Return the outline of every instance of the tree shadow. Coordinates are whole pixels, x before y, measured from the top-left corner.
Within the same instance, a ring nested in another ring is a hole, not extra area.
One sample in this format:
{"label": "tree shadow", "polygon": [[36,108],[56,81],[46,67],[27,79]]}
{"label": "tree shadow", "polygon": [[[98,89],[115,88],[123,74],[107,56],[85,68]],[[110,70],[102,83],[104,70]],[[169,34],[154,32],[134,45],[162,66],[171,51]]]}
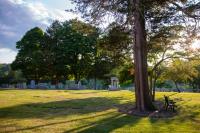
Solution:
{"label": "tree shadow", "polygon": [[[125,105],[120,103],[121,98],[119,97],[112,98],[100,97],[89,97],[91,98],[79,99],[66,100],[60,101],[56,101],[44,103],[33,103],[20,105],[2,108],[0,108],[0,118],[15,118],[19,119],[28,118],[42,118],[47,119],[56,117],[60,117],[69,115],[80,114],[84,114],[104,111],[113,108],[119,107],[123,105]],[[128,104],[130,103],[125,103]]]}
{"label": "tree shadow", "polygon": [[[40,125],[27,127],[28,128],[20,128],[13,131],[7,131],[7,133],[10,133],[20,131],[26,131],[35,129],[45,127],[51,126],[55,126],[61,124],[65,124],[73,122],[85,120],[99,117],[104,116],[105,116],[109,115],[113,113],[113,111],[111,112],[109,112],[98,115],[86,117],[81,117],[83,118],[69,120],[56,122],[51,122],[47,124]],[[3,128],[10,126],[13,126],[13,124],[9,125],[0,126],[0,129]]]}
{"label": "tree shadow", "polygon": [[123,127],[124,126],[132,126],[138,123],[142,117],[130,116],[131,115],[122,114],[118,114],[120,113],[113,115],[109,117],[107,117],[98,121],[88,124],[72,129],[65,131],[65,133],[71,133],[75,132],[84,133],[107,133],[119,128]]}
{"label": "tree shadow", "polygon": [[[103,97],[92,97],[90,98],[80,99],[76,99],[60,101],[56,101],[44,103],[33,103],[14,106],[2,108],[0,108],[0,119],[30,119],[39,118],[47,120],[54,118],[64,117],[72,115],[82,115],[92,113],[94,114],[87,116],[84,116],[80,118],[70,120],[54,122],[50,122],[46,124],[37,125],[24,128],[15,128],[17,129],[11,131],[7,131],[7,132],[26,131],[37,129],[50,126],[55,126],[61,124],[65,124],[77,121],[88,120],[99,117],[101,119],[97,121],[92,123],[91,122],[84,124],[80,127],[66,131],[67,132],[76,132],[80,130],[83,132],[94,132],[99,131],[108,132],[120,127],[130,124],[138,123],[136,122],[140,119],[139,118],[130,116],[116,112],[116,110],[107,112],[107,110],[116,108],[117,109],[123,106],[132,106],[132,102],[123,103],[119,103],[124,99],[120,97],[109,98]],[[4,129],[4,128],[9,126],[10,125],[5,125],[1,127],[0,128]],[[103,112],[100,114],[96,114],[94,113],[101,112]],[[102,126],[107,128],[102,128]],[[82,130],[83,128],[86,130]]]}

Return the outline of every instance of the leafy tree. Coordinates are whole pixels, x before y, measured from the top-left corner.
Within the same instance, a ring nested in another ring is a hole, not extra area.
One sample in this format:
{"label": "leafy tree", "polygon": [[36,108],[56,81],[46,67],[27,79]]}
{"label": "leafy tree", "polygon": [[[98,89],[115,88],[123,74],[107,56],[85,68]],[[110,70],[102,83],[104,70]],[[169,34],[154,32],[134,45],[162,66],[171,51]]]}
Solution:
{"label": "leafy tree", "polygon": [[[50,51],[51,52],[47,51],[47,53],[51,53],[51,55],[47,64],[48,64],[49,68],[53,70],[53,77],[55,77],[58,81],[58,79],[62,79],[62,77],[67,78],[66,76],[71,74],[75,78],[76,84],[82,78],[86,76],[89,72],[94,62],[95,52],[96,46],[96,42],[98,35],[98,30],[94,27],[90,25],[77,20],[71,20],[69,21],[65,21],[64,23],[60,23],[56,20],[47,30],[47,39],[50,44],[51,45],[47,44],[46,45]],[[52,62],[53,64],[50,63]]]}
{"label": "leafy tree", "polygon": [[126,64],[125,64],[119,72],[119,79],[120,83],[122,83],[128,81],[134,81],[134,71],[133,64],[132,63],[128,63]]}
{"label": "leafy tree", "polygon": [[[45,38],[42,46],[44,47],[42,48],[44,52],[43,54],[45,55],[44,58],[45,65],[46,71],[48,75],[47,76],[51,81],[52,79],[52,83],[56,84],[63,79],[66,79],[68,74],[69,74],[69,68],[67,67],[68,61],[68,53],[66,49],[66,47],[63,43],[63,40],[64,32],[70,32],[70,29],[64,29],[63,24],[58,21],[54,21],[47,29],[45,33]],[[65,31],[66,30],[68,31]]]}
{"label": "leafy tree", "polygon": [[193,76],[192,79],[189,80],[189,81],[193,88],[193,91],[196,91],[198,89],[199,92],[200,90],[200,64],[199,60],[193,60],[195,61],[190,61],[190,64],[192,64],[196,71],[197,72],[196,75]]}
{"label": "leafy tree", "polygon": [[90,25],[76,20],[72,20],[70,23],[72,24],[72,31],[74,32],[70,40],[68,41],[72,44],[70,45],[68,45],[69,57],[70,57],[69,62],[70,62],[69,64],[71,73],[74,75],[76,81],[78,82],[81,78],[86,77],[91,70],[92,67],[95,62],[96,47],[98,35],[98,30]]}
{"label": "leafy tree", "polygon": [[131,51],[132,47],[130,44],[132,41],[132,39],[129,34],[130,34],[130,31],[125,28],[127,27],[124,27],[116,23],[111,23],[107,28],[107,32],[104,33],[100,39],[99,44],[100,52],[103,53],[107,54],[112,60],[113,63],[112,63],[116,68],[116,66],[120,66],[122,64],[127,60],[129,59],[131,55]]}
{"label": "leafy tree", "polygon": [[96,42],[99,34],[98,29],[90,25],[77,20],[69,20],[71,21],[66,21],[62,23],[58,21],[53,22],[51,26],[46,29],[48,30],[44,33],[40,28],[34,28],[27,32],[21,40],[17,44],[17,49],[20,49],[15,61],[12,64],[12,68],[16,70],[22,70],[23,74],[25,75],[28,80],[33,79],[37,81],[44,80],[51,80],[55,83],[69,78],[71,74],[75,78],[76,84],[82,78],[87,76],[94,62],[96,50]]}
{"label": "leafy tree", "polygon": [[24,78],[22,73],[20,72],[22,71],[14,71],[12,70],[10,65],[4,64],[0,64],[0,84],[10,84],[22,82],[26,82],[25,78]]}
{"label": "leafy tree", "polygon": [[0,84],[10,83],[10,79],[9,76],[10,78],[9,73],[10,69],[8,65],[2,64],[0,64]]}
{"label": "leafy tree", "polygon": [[165,73],[166,79],[172,80],[175,84],[177,90],[180,92],[180,90],[178,86],[178,83],[182,83],[186,82],[190,80],[192,80],[192,78],[197,76],[197,71],[194,67],[194,66],[189,63],[188,61],[185,61],[177,59],[172,62],[172,63],[168,68],[167,72]]}
{"label": "leafy tree", "polygon": [[[148,86],[147,61],[147,48],[146,31],[157,30],[163,25],[176,25],[177,23],[182,24],[190,20],[191,22],[188,29],[190,31],[194,31],[195,21],[191,21],[199,18],[198,14],[196,13],[199,9],[199,5],[198,1],[186,0],[174,0],[176,1],[168,0],[161,1],[149,0],[116,0],[112,1],[108,0],[101,1],[97,0],[72,0],[77,6],[76,10],[82,13],[84,18],[87,20],[93,20],[91,21],[101,22],[101,20],[110,15],[123,25],[127,25],[128,28],[132,29],[131,35],[134,39],[134,51],[135,71],[136,103],[136,107],[139,111],[143,111],[150,110],[154,109],[151,98],[151,93]],[[192,32],[192,35],[195,35],[194,32]],[[186,19],[190,17],[192,19]]]}
{"label": "leafy tree", "polygon": [[97,78],[105,81],[107,86],[110,82],[110,77],[115,75],[116,77],[116,69],[118,72],[119,67],[123,66],[126,61],[130,58],[130,51],[131,47],[130,45],[131,39],[129,35],[129,31],[126,30],[126,28],[116,23],[113,23],[108,26],[106,31],[100,36],[98,40],[97,47],[95,63],[89,76],[96,79]]}
{"label": "leafy tree", "polygon": [[44,36],[44,32],[40,28],[36,27],[27,32],[20,41],[17,42],[16,47],[18,49],[18,53],[15,60],[12,64],[13,71],[14,70],[18,70],[20,69],[28,80],[35,79],[33,80],[39,81],[43,74],[43,71],[40,71],[43,66],[41,66],[41,65],[43,61],[41,48],[41,44]]}
{"label": "leafy tree", "polygon": [[[157,31],[153,32],[149,34],[148,51],[148,60],[149,64],[151,64],[149,68],[149,80],[150,86],[149,84],[150,89],[152,92],[152,100],[155,100],[155,85],[157,80],[161,75],[164,71],[162,64],[165,63],[166,63],[173,59],[179,58],[183,58],[188,56],[187,51],[184,50],[184,46],[180,45],[182,44],[182,40],[181,33],[182,32],[184,31],[184,27],[179,25],[174,25],[176,26],[164,26]],[[178,48],[182,50],[179,50],[175,47],[180,47]]]}

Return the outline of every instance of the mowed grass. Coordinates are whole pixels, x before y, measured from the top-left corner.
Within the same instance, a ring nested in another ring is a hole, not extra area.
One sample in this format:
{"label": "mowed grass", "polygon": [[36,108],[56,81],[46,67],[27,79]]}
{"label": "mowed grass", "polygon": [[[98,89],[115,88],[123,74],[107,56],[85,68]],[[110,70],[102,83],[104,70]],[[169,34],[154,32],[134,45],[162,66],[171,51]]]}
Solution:
{"label": "mowed grass", "polygon": [[173,132],[182,133],[200,133],[200,94],[190,93],[181,93],[177,94],[173,93],[157,93],[156,98],[163,100],[163,95],[171,95],[170,99],[178,99],[177,103],[178,107],[178,115],[170,118],[159,118],[139,117],[123,114],[118,112],[119,108],[124,105],[133,106],[134,102],[134,93],[130,91],[103,91],[86,90],[80,91],[58,90],[0,90],[0,133],[7,133],[15,132],[24,133],[60,133],[64,132],[69,133],[73,132],[90,133],[106,133],[110,132],[125,133],[147,133],[149,132],[154,133],[158,132],[175,133]]}

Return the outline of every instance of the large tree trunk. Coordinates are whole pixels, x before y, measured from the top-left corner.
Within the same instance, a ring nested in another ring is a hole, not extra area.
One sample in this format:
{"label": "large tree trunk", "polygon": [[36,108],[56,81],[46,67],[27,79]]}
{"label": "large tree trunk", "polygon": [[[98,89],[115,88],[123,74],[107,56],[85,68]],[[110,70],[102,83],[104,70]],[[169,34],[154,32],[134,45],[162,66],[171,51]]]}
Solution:
{"label": "large tree trunk", "polygon": [[138,110],[139,111],[149,111],[154,109],[154,108],[151,97],[151,93],[148,86],[148,82],[147,63],[147,47],[146,36],[145,25],[144,12],[142,4],[142,0],[135,0],[135,11],[134,15],[135,33],[135,41],[134,50],[135,68],[135,85],[136,107]]}

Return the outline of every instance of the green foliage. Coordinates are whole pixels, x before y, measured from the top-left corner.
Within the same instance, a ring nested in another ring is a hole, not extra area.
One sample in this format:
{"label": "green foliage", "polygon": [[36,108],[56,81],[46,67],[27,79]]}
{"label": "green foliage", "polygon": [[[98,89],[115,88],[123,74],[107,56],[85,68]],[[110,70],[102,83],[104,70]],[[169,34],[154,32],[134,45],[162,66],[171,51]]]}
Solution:
{"label": "green foliage", "polygon": [[10,84],[17,83],[26,82],[26,80],[23,75],[21,71],[14,71],[12,70],[10,65],[4,64],[0,64],[0,84]]}
{"label": "green foliage", "polygon": [[126,64],[124,63],[130,61],[130,43],[131,39],[129,36],[129,32],[123,27],[116,23],[111,23],[113,24],[109,25],[107,30],[99,37],[97,45],[97,49],[96,54],[95,63],[89,76],[90,77],[95,78],[102,79],[107,82],[106,83],[107,85],[110,84],[110,77],[113,76],[119,76],[120,67],[122,67]]}
{"label": "green foliage", "polygon": [[113,62],[117,64],[119,66],[120,63],[124,62],[124,61],[128,56],[130,59],[131,51],[130,53],[132,46],[131,48],[131,44],[130,46],[132,40],[130,36],[130,31],[128,30],[124,27],[119,24],[115,23],[111,23],[107,28],[107,32],[105,33],[104,34],[100,40],[100,46],[104,52],[106,51],[113,60]]}
{"label": "green foliage", "polygon": [[51,26],[47,28],[47,30],[45,33],[40,29],[36,27],[27,32],[22,39],[18,42],[16,47],[19,51],[15,61],[12,64],[12,68],[16,70],[20,69],[28,80],[33,79],[37,81],[42,80],[52,80],[56,82],[62,80],[72,77],[78,82],[82,78],[87,76],[91,68],[95,61],[96,48],[97,40],[99,33],[98,29],[90,25],[77,20],[64,21],[66,22],[61,23],[57,21],[53,22]]}
{"label": "green foliage", "polygon": [[36,27],[27,32],[21,40],[17,42],[16,47],[19,50],[17,56],[15,60],[12,64],[11,67],[12,65],[13,70],[21,70],[27,79],[32,79],[39,80],[43,73],[43,71],[40,71],[42,67],[43,58],[41,48],[42,42],[44,35],[44,33],[40,28]]}
{"label": "green foliage", "polygon": [[173,87],[171,83],[170,82],[158,80],[156,84],[156,87],[161,88],[172,88]]}
{"label": "green foliage", "polygon": [[176,59],[178,60],[174,60],[170,66],[169,65],[168,70],[165,74],[166,77],[171,80],[177,83],[185,82],[192,79],[192,78],[197,76],[197,69],[196,71],[194,67],[193,66],[193,65],[186,61],[180,60]]}
{"label": "green foliage", "polygon": [[[200,27],[196,23],[200,17],[198,13],[199,7],[199,2],[192,0],[158,0],[160,1],[151,0],[147,2],[146,0],[135,1],[129,0],[117,0],[113,1],[107,0],[102,1],[96,0],[70,0],[77,5],[76,6],[75,11],[80,12],[85,19],[93,23],[102,23],[102,20],[108,17],[112,16],[115,22],[126,29],[126,31],[130,31],[126,34],[132,39],[129,43],[131,44],[134,43],[134,34],[141,35],[147,35],[148,47],[148,61],[152,68],[152,72],[150,72],[150,76],[156,83],[156,79],[161,75],[162,71],[159,67],[164,61],[175,58],[179,58],[189,56],[185,52],[176,50],[174,44],[189,45],[197,35],[198,30],[196,30]],[[142,15],[140,20],[144,19],[144,24],[146,28],[141,31],[137,31],[137,27],[135,27],[135,14],[137,14],[138,8]],[[124,40],[124,37],[120,38],[113,41],[108,41],[110,45],[112,42],[116,43],[114,47],[108,45],[108,47],[114,51],[118,51],[114,48],[118,46],[116,42]],[[144,68],[145,66],[140,66],[140,68]],[[144,45],[142,49],[145,49],[145,45]],[[143,61],[146,63],[145,59],[139,62]],[[122,47],[124,45],[119,43]],[[150,88],[154,87],[152,84]],[[146,33],[140,33],[144,31]],[[184,39],[188,37],[190,39]],[[115,58],[119,60],[119,57]],[[149,81],[153,83],[153,80]],[[117,29],[120,30],[119,26]],[[145,56],[146,52],[143,53]],[[137,62],[135,65],[138,66]],[[134,4],[138,2],[139,4]]]}
{"label": "green foliage", "polygon": [[189,81],[192,86],[194,90],[198,90],[196,89],[198,88],[200,92],[200,61],[198,60],[194,60],[196,61],[190,61],[190,65],[191,63],[194,67],[196,71],[197,72],[195,76],[194,75],[190,81],[189,79]]}

